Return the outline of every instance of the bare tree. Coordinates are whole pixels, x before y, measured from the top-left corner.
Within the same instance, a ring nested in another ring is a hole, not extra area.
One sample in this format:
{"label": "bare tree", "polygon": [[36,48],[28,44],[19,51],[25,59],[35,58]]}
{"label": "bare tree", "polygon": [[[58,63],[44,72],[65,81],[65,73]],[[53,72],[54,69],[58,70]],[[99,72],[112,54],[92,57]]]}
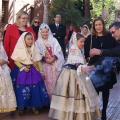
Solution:
{"label": "bare tree", "polygon": [[48,23],[48,19],[49,21],[48,16],[49,9],[48,9],[50,2],[50,0],[43,0],[44,11],[43,16],[43,21],[44,23]]}
{"label": "bare tree", "polygon": [[90,18],[90,0],[84,0],[85,6],[85,16],[86,18]]}
{"label": "bare tree", "polygon": [[102,13],[104,10],[104,4],[105,0],[102,0]]}

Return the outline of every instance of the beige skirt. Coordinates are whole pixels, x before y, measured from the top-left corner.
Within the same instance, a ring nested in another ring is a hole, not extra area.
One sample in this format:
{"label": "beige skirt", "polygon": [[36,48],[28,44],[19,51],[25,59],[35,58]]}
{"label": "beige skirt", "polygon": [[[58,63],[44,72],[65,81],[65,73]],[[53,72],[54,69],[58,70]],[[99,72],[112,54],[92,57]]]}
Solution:
{"label": "beige skirt", "polygon": [[94,108],[91,109],[90,106],[89,101],[85,96],[80,89],[78,83],[77,85],[76,75],[76,71],[71,69],[68,69],[64,68],[60,74],[57,81],[52,97],[50,108],[49,115],[49,117],[59,120],[96,120],[96,118],[100,118],[101,117],[99,109],[99,105]]}

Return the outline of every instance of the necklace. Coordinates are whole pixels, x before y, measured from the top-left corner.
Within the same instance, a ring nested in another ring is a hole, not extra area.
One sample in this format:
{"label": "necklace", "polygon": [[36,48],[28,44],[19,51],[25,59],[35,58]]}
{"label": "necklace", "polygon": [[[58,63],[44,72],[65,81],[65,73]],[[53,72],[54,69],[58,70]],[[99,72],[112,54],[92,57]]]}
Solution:
{"label": "necklace", "polygon": [[104,38],[101,36],[96,36],[97,41],[98,40],[100,47],[101,49],[103,46],[103,42]]}

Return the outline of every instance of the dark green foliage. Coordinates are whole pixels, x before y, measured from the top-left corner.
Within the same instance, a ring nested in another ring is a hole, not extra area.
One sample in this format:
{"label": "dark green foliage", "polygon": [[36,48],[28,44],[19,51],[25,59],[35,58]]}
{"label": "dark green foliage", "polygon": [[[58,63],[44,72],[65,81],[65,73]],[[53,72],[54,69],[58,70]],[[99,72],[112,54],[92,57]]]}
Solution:
{"label": "dark green foliage", "polygon": [[84,22],[89,21],[89,20],[84,17],[83,16],[80,11],[81,10],[78,10],[75,6],[74,2],[76,1],[74,0],[52,0],[50,11],[49,15],[50,17],[50,22],[53,22],[54,20],[54,15],[58,13],[61,14],[62,18],[62,23],[66,25],[67,26],[69,26],[70,24],[74,24],[73,25],[78,27],[78,26]]}

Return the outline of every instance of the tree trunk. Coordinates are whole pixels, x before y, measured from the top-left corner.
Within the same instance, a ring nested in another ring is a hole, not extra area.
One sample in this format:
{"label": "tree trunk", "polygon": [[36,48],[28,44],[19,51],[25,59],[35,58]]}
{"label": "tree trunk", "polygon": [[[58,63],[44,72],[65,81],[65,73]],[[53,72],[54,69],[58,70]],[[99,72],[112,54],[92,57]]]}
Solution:
{"label": "tree trunk", "polygon": [[85,17],[90,19],[90,0],[84,0],[85,4]]}
{"label": "tree trunk", "polygon": [[105,0],[102,0],[102,13],[104,10],[104,4]]}
{"label": "tree trunk", "polygon": [[48,10],[50,0],[43,0],[44,11],[43,16],[43,21],[44,23],[48,23],[49,19],[48,16],[49,8]]}

